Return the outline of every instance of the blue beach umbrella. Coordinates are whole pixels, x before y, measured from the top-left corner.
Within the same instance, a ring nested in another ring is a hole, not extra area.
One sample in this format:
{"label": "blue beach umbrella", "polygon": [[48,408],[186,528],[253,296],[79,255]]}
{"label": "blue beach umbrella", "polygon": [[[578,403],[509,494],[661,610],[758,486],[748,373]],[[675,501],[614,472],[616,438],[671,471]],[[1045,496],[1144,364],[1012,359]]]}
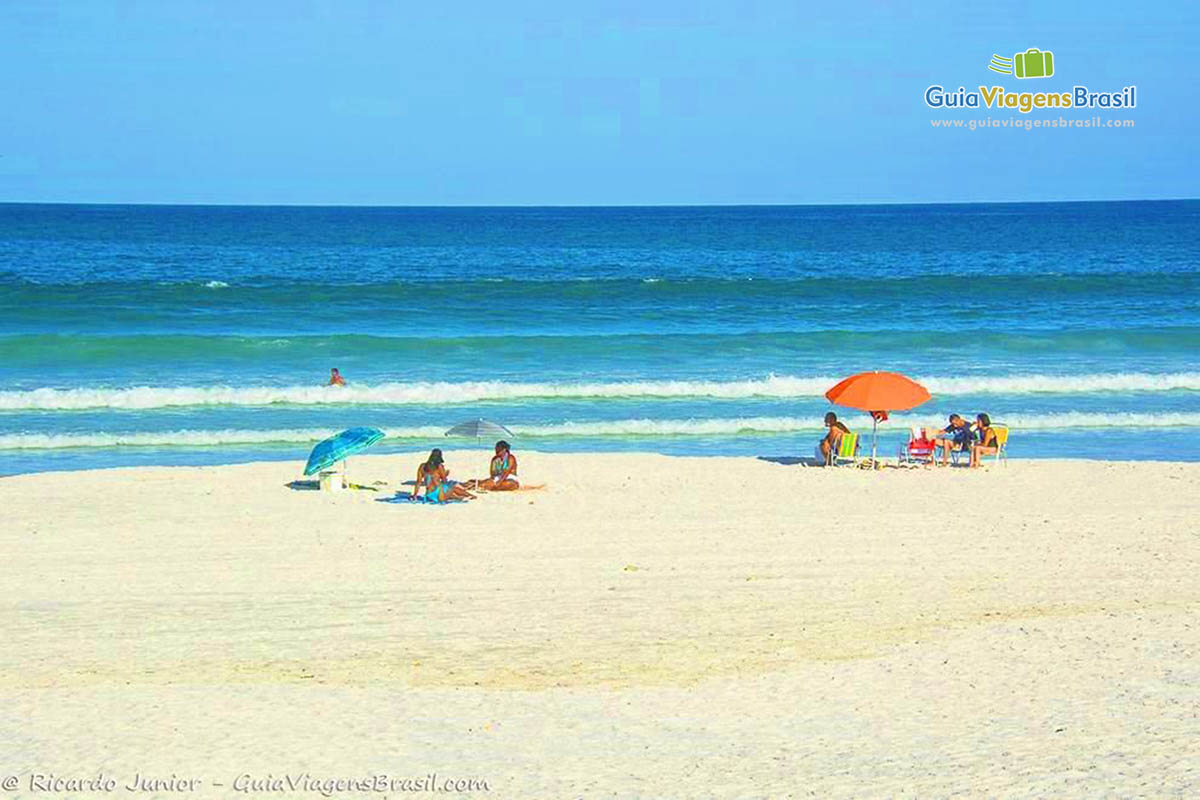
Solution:
{"label": "blue beach umbrella", "polygon": [[306,464],[304,475],[311,475],[345,459],[349,456],[364,450],[386,436],[381,430],[371,427],[355,427],[343,431],[315,445]]}

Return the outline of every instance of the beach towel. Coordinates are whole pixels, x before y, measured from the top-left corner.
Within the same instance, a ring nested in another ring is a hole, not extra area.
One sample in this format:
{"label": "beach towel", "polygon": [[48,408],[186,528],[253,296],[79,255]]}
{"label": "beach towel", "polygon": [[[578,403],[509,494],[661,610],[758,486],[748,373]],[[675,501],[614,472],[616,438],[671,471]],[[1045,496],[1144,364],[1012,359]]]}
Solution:
{"label": "beach towel", "polygon": [[437,506],[464,502],[457,499],[449,500],[442,502],[435,501],[428,498],[423,495],[414,500],[409,493],[398,492],[391,497],[377,499],[376,502],[407,504],[424,504]]}

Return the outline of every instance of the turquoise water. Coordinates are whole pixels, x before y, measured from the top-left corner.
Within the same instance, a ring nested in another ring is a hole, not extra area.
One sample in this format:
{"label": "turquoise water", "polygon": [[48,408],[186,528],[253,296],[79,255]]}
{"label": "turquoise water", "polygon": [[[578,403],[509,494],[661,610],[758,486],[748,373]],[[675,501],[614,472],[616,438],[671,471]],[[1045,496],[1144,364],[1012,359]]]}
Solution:
{"label": "turquoise water", "polygon": [[[377,425],[390,434],[378,450],[420,450],[447,443],[439,433],[459,421],[483,415],[513,428],[519,447],[546,450],[620,449],[775,456],[810,454],[828,406],[821,393],[846,374],[869,369],[897,369],[922,380],[935,395],[930,403],[883,426],[882,449],[895,452],[909,424],[937,424],[950,412],[986,412],[1013,427],[1012,457],[1056,456],[1200,459],[1200,201],[1161,202],[831,207],[427,209],[0,205],[0,473],[136,464],[196,464],[272,458],[303,459],[313,440],[351,425]],[[345,389],[321,387],[333,365],[351,382]],[[846,411],[852,427],[870,427],[859,413]]]}

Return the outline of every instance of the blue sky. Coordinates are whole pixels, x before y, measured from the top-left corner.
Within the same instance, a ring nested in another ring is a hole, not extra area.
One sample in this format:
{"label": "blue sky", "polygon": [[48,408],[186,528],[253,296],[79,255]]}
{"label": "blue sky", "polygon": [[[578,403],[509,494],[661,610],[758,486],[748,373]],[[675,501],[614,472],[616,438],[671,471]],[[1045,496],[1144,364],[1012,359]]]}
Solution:
{"label": "blue sky", "polygon": [[[8,0],[0,6],[0,201],[455,205],[947,202],[1198,197],[1196,65],[1200,60],[1200,9],[1191,3],[995,3],[969,10],[965,3],[921,3],[919,10],[890,3],[676,2],[413,3],[343,0],[324,2],[56,2]],[[931,118],[1018,117],[1014,112],[935,113],[921,99],[931,82],[951,88],[998,84],[1012,90],[1114,90],[1137,84],[1139,108],[1110,116],[1135,119],[1133,130],[934,130]],[[985,69],[992,53],[1011,55],[1030,46],[1054,51],[1057,75],[1045,80],[1004,79]]]}

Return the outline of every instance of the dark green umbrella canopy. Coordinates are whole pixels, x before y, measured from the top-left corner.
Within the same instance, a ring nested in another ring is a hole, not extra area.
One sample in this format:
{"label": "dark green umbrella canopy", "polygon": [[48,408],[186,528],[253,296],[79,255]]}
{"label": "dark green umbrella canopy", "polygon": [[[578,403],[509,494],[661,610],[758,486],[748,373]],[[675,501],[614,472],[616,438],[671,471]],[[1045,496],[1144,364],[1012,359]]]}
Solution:
{"label": "dark green umbrella canopy", "polygon": [[318,443],[312,450],[304,471],[304,475],[311,475],[371,446],[385,436],[384,431],[371,427],[357,427],[348,429]]}

